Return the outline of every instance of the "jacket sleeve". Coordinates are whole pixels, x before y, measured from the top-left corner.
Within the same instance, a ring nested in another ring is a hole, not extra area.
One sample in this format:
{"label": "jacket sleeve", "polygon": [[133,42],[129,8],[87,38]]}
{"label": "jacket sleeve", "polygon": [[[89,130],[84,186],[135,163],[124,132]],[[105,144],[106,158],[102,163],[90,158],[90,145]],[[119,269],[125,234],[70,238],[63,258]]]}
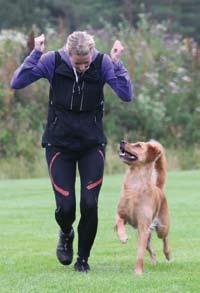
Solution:
{"label": "jacket sleeve", "polygon": [[103,81],[109,84],[110,87],[112,88],[119,98],[123,100],[128,102],[134,99],[133,85],[130,79],[130,77],[127,70],[122,63],[123,62],[116,63],[112,62],[111,58],[107,55],[104,55],[102,65],[102,73]]}
{"label": "jacket sleeve", "polygon": [[14,73],[10,84],[12,89],[18,89],[23,88],[29,85],[35,81],[41,78],[46,78],[51,82],[53,74],[55,63],[55,54],[52,50],[52,52],[48,52],[44,54],[41,52],[37,50],[33,50],[29,56],[25,58],[24,62],[17,69]]}

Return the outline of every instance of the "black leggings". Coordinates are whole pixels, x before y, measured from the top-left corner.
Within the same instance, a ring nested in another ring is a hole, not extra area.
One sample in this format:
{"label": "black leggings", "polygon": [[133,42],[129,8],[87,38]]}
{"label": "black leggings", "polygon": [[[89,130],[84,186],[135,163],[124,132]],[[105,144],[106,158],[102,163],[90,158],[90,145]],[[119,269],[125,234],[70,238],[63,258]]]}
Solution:
{"label": "black leggings", "polygon": [[55,195],[56,205],[55,217],[58,224],[64,233],[68,233],[71,229],[72,225],[75,220],[76,206],[75,188],[76,170],[76,166],[78,162],[78,169],[80,174],[81,188],[80,207],[81,217],[78,226],[78,255],[81,257],[89,257],[91,248],[93,244],[96,235],[98,220],[98,197],[102,183],[104,166],[104,156],[105,154],[103,146],[98,146],[81,152],[69,151],[65,149],[50,147],[46,147],[46,156],[51,180]]}

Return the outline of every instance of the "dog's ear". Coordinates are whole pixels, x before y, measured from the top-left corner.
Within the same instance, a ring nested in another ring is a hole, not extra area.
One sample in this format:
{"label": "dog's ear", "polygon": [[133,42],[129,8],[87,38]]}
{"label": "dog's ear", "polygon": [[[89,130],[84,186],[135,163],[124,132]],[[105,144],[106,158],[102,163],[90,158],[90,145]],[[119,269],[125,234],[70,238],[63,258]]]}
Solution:
{"label": "dog's ear", "polygon": [[154,143],[148,143],[147,156],[147,162],[152,162],[158,159],[160,156],[162,152],[162,150],[159,145],[160,144]]}

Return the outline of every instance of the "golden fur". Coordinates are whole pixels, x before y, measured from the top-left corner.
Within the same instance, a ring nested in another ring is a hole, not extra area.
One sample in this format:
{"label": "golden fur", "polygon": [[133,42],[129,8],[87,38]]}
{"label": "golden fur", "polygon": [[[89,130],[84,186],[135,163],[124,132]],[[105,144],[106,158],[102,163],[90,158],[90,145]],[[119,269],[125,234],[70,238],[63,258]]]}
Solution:
{"label": "golden fur", "polygon": [[163,240],[163,251],[167,259],[170,260],[170,252],[167,238],[169,230],[169,217],[167,201],[163,191],[166,177],[166,160],[164,148],[160,143],[155,141],[131,143],[122,141],[120,145],[120,157],[129,167],[126,173],[122,189],[120,200],[117,209],[115,228],[122,243],[126,243],[128,239],[125,228],[125,224],[128,223],[138,230],[138,248],[135,269],[135,273],[138,275],[142,274],[143,270],[143,262],[145,250],[147,249],[150,255],[152,263],[156,264],[156,255],[150,244],[151,234],[153,230],[156,230],[158,237]]}

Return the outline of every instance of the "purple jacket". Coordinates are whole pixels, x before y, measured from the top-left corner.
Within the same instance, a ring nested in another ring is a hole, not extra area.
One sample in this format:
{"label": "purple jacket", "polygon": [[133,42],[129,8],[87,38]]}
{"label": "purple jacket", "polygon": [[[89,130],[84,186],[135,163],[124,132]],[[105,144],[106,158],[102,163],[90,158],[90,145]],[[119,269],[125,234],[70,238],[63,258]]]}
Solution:
{"label": "purple jacket", "polygon": [[[55,51],[50,51],[44,54],[37,50],[33,50],[30,55],[26,58],[19,68],[15,71],[11,81],[11,88],[16,89],[24,88],[26,86],[41,78],[47,78],[51,85],[54,72],[55,62]],[[110,57],[106,54],[104,54],[102,65],[102,79],[104,83],[108,83],[117,95],[119,97],[124,101],[130,101],[134,98],[133,91],[133,85],[131,81],[128,73],[126,69],[121,62],[117,63],[113,63]],[[70,60],[65,48],[64,47],[59,50],[59,52],[62,58],[68,65],[72,67]],[[93,60],[97,57],[98,51],[94,48],[93,56]]]}

